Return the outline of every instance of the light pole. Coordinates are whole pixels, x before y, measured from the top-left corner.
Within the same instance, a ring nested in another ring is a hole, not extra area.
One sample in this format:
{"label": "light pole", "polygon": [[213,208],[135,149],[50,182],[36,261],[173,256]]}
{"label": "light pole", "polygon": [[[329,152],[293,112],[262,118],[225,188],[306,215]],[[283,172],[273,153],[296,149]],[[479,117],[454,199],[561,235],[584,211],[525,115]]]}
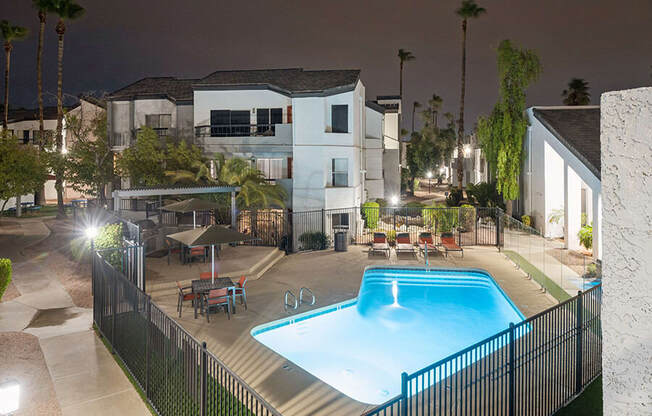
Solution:
{"label": "light pole", "polygon": [[431,192],[431,184],[432,172],[430,171],[429,170],[426,174],[426,175],[428,179],[428,186],[429,184],[428,191],[429,196]]}

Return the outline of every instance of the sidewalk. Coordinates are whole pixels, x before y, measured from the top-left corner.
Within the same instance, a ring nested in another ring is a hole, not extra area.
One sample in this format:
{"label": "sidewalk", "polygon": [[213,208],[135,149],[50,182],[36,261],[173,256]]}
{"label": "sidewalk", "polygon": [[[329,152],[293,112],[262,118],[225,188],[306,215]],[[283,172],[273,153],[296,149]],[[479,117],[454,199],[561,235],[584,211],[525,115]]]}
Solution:
{"label": "sidewalk", "polygon": [[[11,258],[13,265],[13,284],[20,293],[19,297],[0,303],[0,345],[0,350],[5,351],[0,357],[0,363],[13,363],[0,369],[0,380],[11,378],[17,379],[21,385],[21,407],[17,415],[25,414],[100,415],[148,415],[149,411],[119,366],[92,330],[92,309],[75,307],[71,297],[63,286],[44,264],[44,258],[56,254],[51,252],[44,252],[33,258],[25,257],[25,248],[35,245],[49,237],[51,233],[41,218],[13,221],[0,227],[0,256]],[[40,359],[50,376],[50,383],[43,381],[43,373],[30,367],[37,366]],[[23,354],[24,345],[39,345],[41,351],[31,351],[28,357]],[[51,393],[52,387],[55,393],[54,401]]]}

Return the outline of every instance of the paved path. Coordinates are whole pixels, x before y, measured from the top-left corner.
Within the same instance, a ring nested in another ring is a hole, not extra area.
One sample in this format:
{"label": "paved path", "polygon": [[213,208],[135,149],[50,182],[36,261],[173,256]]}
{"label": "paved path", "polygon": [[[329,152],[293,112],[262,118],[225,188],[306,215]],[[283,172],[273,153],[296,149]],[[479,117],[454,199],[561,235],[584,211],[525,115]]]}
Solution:
{"label": "paved path", "polygon": [[[11,301],[0,303],[0,332],[23,332],[37,337],[53,384],[60,410],[62,415],[149,415],[148,410],[127,378],[92,329],[92,309],[75,307],[70,296],[55,276],[42,266],[41,256],[27,258],[24,251],[27,247],[37,244],[49,236],[50,232],[41,219],[24,219],[0,226],[0,256],[11,258],[13,265],[13,283],[21,295]],[[21,395],[21,407],[29,407],[29,401],[37,398],[37,392],[30,392],[28,387],[38,384],[28,382]]]}

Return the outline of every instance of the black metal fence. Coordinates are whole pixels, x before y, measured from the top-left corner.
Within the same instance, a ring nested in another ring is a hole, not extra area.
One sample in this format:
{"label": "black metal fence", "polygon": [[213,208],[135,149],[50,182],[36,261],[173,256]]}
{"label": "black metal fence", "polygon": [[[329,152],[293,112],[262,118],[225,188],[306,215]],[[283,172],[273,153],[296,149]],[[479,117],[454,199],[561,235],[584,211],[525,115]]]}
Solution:
{"label": "black metal fence", "polygon": [[93,253],[92,276],[94,299],[94,322],[102,336],[106,338],[113,352],[117,354],[144,393],[147,400],[159,415],[196,415],[200,416],[253,415],[281,415],[274,408],[215,356],[206,350],[206,343],[200,343],[159,308],[146,293],[141,290],[109,263],[101,253]]}
{"label": "black metal fence", "polygon": [[365,413],[364,416],[381,415],[411,416],[416,415],[468,415],[545,416],[553,414],[568,403],[601,373],[601,284],[532,317],[459,352],[412,374],[403,373],[401,377],[402,391],[400,395],[382,405]]}

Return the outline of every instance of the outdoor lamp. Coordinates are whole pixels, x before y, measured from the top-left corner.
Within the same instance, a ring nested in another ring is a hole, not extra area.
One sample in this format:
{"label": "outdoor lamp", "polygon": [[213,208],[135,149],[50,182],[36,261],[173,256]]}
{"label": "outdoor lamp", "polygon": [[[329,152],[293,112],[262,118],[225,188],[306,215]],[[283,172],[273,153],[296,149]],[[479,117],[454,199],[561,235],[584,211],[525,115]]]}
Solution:
{"label": "outdoor lamp", "polygon": [[20,386],[18,382],[14,380],[13,380],[0,384],[0,415],[9,415],[15,412],[19,409],[19,404]]}
{"label": "outdoor lamp", "polygon": [[428,179],[432,178],[432,172],[430,171],[428,171],[426,175]]}
{"label": "outdoor lamp", "polygon": [[98,231],[97,227],[91,226],[90,226],[86,228],[85,233],[86,237],[92,240],[97,236],[98,232]]}
{"label": "outdoor lamp", "polygon": [[466,144],[468,145],[464,145],[463,154],[464,152],[464,157],[469,157],[471,150],[470,145]]}
{"label": "outdoor lamp", "polygon": [[390,198],[390,199],[392,206],[397,206],[399,201],[399,200],[398,196],[394,195]]}
{"label": "outdoor lamp", "polygon": [[440,173],[444,174],[443,173],[445,172],[445,168],[443,167],[440,168]]}

